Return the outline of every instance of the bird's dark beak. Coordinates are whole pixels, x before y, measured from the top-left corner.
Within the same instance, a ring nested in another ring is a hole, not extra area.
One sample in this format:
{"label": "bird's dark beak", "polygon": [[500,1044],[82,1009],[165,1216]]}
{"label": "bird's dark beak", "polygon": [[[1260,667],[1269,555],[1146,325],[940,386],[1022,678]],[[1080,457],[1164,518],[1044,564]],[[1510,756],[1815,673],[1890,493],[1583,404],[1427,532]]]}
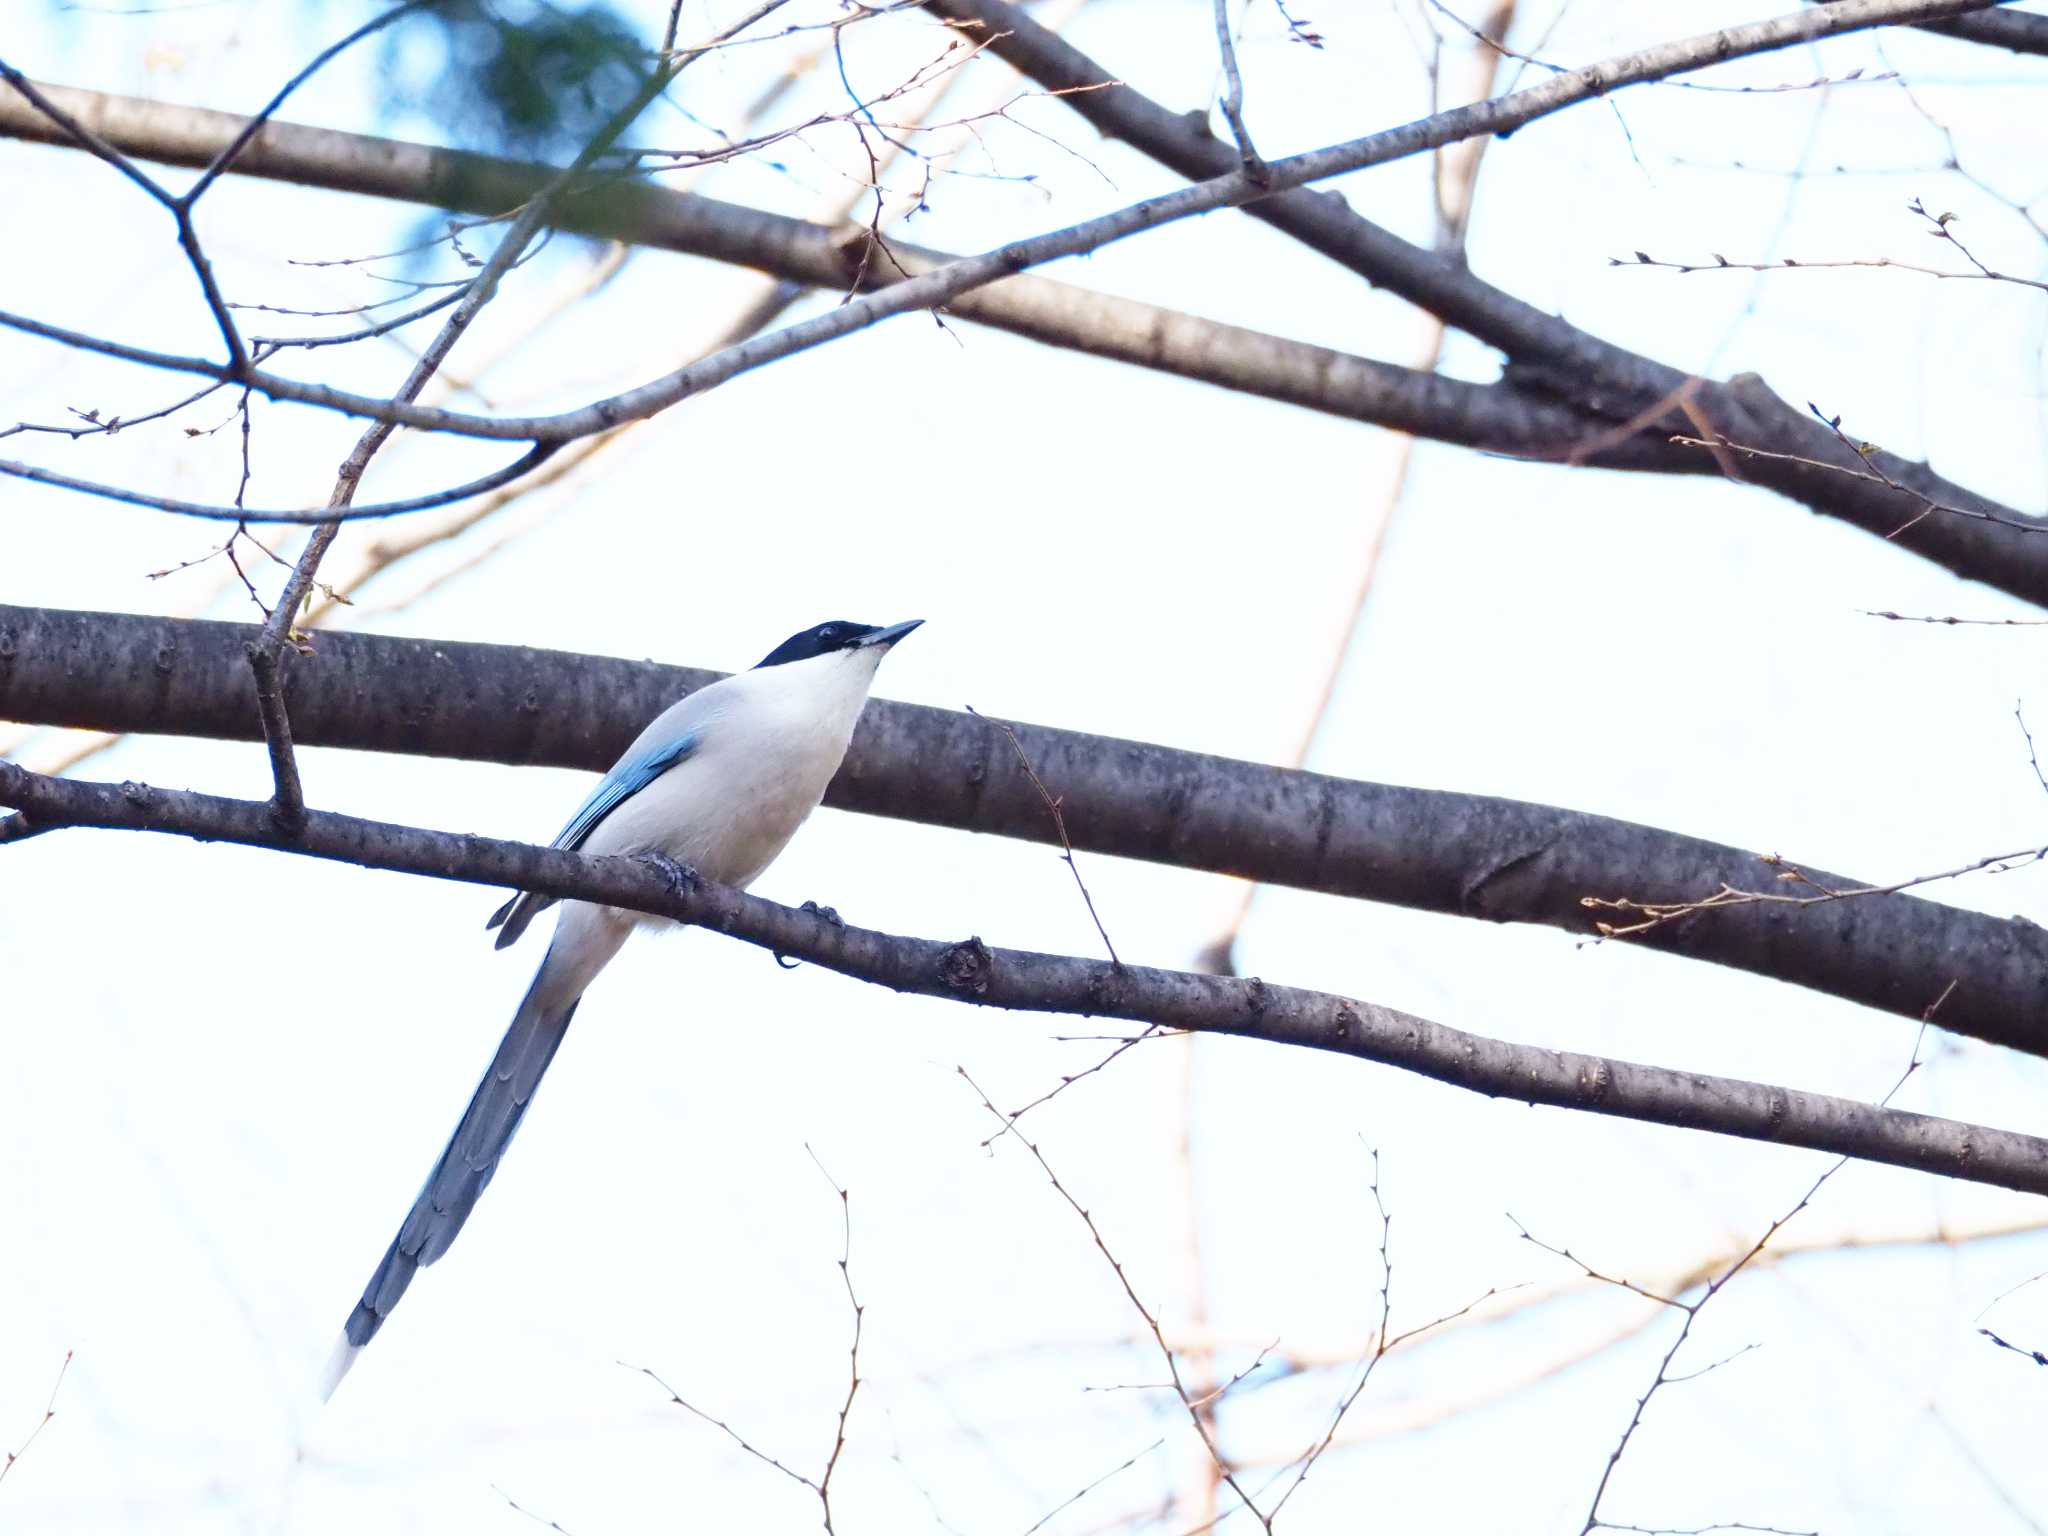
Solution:
{"label": "bird's dark beak", "polygon": [[868,647],[888,648],[920,626],[924,621],[920,619],[903,622],[882,628],[862,638],[860,644],[863,648]]}

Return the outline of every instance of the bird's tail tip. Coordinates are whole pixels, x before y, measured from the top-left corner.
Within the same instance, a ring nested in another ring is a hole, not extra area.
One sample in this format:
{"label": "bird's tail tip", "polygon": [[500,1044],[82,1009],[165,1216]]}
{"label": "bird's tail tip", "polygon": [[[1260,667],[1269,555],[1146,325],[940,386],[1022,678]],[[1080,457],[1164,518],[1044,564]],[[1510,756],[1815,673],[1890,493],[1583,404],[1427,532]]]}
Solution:
{"label": "bird's tail tip", "polygon": [[319,1387],[319,1394],[322,1404],[329,1400],[361,1352],[361,1346],[352,1344],[345,1333],[339,1337],[322,1370]]}

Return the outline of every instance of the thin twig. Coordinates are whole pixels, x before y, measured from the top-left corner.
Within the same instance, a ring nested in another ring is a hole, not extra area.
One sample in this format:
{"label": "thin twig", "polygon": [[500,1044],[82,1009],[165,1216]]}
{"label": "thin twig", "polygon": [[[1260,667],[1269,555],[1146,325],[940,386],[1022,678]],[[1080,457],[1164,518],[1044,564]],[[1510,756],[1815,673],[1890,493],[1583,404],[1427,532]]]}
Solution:
{"label": "thin twig", "polygon": [[854,1400],[860,1386],[859,1353],[864,1321],[864,1307],[855,1292],[850,1273],[851,1228],[849,1191],[833,1178],[813,1149],[806,1143],[805,1150],[836,1193],[841,1204],[843,1231],[842,1254],[838,1264],[853,1318],[852,1338],[849,1353],[849,1386],[838,1413],[835,1439],[823,1472],[815,1486],[821,1502],[825,1530],[832,1533],[834,1525],[830,1495],[831,1481],[846,1445],[846,1430]]}
{"label": "thin twig", "polygon": [[1595,923],[1602,938],[1635,937],[1672,922],[1702,913],[1758,904],[1809,907],[1850,899],[1894,895],[1927,884],[1986,870],[2000,874],[2048,859],[2048,845],[1985,856],[1948,870],[1912,877],[1887,885],[1833,889],[1819,884],[1799,868],[1774,854],[1758,855],[1760,861],[1780,870],[1777,880],[1808,888],[1812,893],[1799,895],[1738,889],[1723,882],[1712,895],[1694,900],[1658,902],[1588,896],[1580,898],[1582,908],[1640,913],[1643,920],[1628,924]]}
{"label": "thin twig", "polygon": [[1102,1071],[1127,1051],[1148,1040],[1180,1037],[1188,1033],[1154,1025],[1137,1035],[1122,1038],[1113,1050],[1093,1065],[1078,1072],[1061,1076],[1055,1086],[1009,1115],[1011,1125],[994,1133],[982,1142],[985,1149],[1006,1134],[1010,1134],[1015,1122],[1026,1114],[1050,1101],[1074,1084]]}
{"label": "thin twig", "polygon": [[67,1350],[54,1380],[42,1415],[27,1436],[16,1449],[6,1452],[4,1462],[0,1462],[0,1481],[3,1481],[42,1433],[54,1417],[57,1399],[75,1352]]}
{"label": "thin twig", "polygon": [[1760,1253],[1778,1231],[1808,1206],[1825,1184],[1850,1160],[1843,1158],[1830,1164],[1791,1208],[1772,1222],[1756,1242],[1724,1272],[1709,1282],[1699,1298],[1690,1302],[1664,1298],[1653,1298],[1684,1313],[1684,1321],[1676,1337],[1661,1359],[1655,1377],[1636,1402],[1629,1420],[1603,1467],[1579,1536],[1604,1528],[1615,1528],[1601,1518],[1599,1512],[1614,1473],[1641,1424],[1649,1403],[1661,1388],[1676,1381],[1697,1379],[1705,1370],[1674,1377],[1671,1371],[1673,1359],[1687,1341],[1702,1310]]}
{"label": "thin twig", "polygon": [[1826,271],[1850,269],[1893,270],[1947,280],[1996,281],[2048,291],[2048,282],[1988,270],[1960,272],[1887,257],[1820,259],[1782,258],[1766,262],[1733,260],[1714,252],[1710,262],[1691,262],[1654,258],[1639,249],[1626,258],[1608,257],[1609,267],[1662,269],[1683,274],[1726,271],[1731,272],[1771,273],[1793,271]]}
{"label": "thin twig", "polygon": [[1214,25],[1226,87],[1220,102],[1220,108],[1239,148],[1245,173],[1255,181],[1262,181],[1266,173],[1266,164],[1256,150],[1243,120],[1244,90],[1229,13],[1229,0],[1214,0],[1213,11]]}
{"label": "thin twig", "polygon": [[1061,842],[1063,859],[1069,866],[1092,921],[1108,952],[1112,964],[1119,967],[1122,963],[1101,919],[1078,867],[1066,828],[1060,798],[1054,796],[1036,771],[1013,728],[1004,722],[982,715],[971,705],[966,705],[967,712],[994,725],[1005,734],[1025,773],[1045,803]]}
{"label": "thin twig", "polygon": [[[1988,523],[2029,534],[2048,533],[2048,522],[2018,518],[1934,500],[1904,485],[1873,466],[1877,449],[1874,444],[1852,444],[1840,433],[1839,418],[1819,417],[1838,435],[1865,464],[1863,470],[1811,456],[1744,445],[1717,432],[1697,436],[1676,434],[1668,440],[1675,445],[1703,448],[1716,454],[1735,454],[1747,458],[1793,464],[1880,485],[1920,504],[1920,511],[1884,536],[1893,540],[1935,512]],[[1819,416],[1818,407],[1808,406]]]}
{"label": "thin twig", "polygon": [[[1807,81],[1755,86],[1671,80],[1657,82],[1662,86],[1729,94],[1771,94],[1821,89],[1843,84],[1888,82],[1897,78],[1892,72],[1871,74],[1859,68],[1836,77],[1820,77]],[[1559,75],[1569,73],[1569,68],[1528,53],[1512,49],[1497,37],[1464,20],[1440,0],[1427,0],[1435,10],[1484,46],[1502,57]]]}
{"label": "thin twig", "polygon": [[[627,103],[616,111],[567,166],[530,198],[392,398],[397,402],[413,402],[484,307],[496,296],[500,281],[539,232],[555,198],[576,180],[702,50],[697,50],[656,70]],[[285,649],[297,646],[293,620],[311,591],[321,561],[341,529],[341,518],[332,518],[316,527],[249,653],[274,781],[273,815],[285,832],[296,832],[304,825],[305,803],[292,745],[282,675]],[[346,513],[371,459],[396,430],[394,422],[373,421],[341,466],[328,507]],[[737,32],[778,8],[785,0],[763,0],[730,31]],[[248,131],[216,159],[223,167],[247,140]]]}
{"label": "thin twig", "polygon": [[1391,1307],[1391,1217],[1380,1191],[1380,1160],[1377,1148],[1369,1148],[1372,1169],[1368,1186],[1380,1224],[1379,1254],[1381,1270],[1378,1333],[1353,1385],[1340,1400],[1325,1431],[1309,1451],[1301,1458],[1293,1479],[1273,1508],[1275,1518],[1304,1482],[1316,1463],[1328,1450],[1350,1410],[1363,1393],[1376,1368],[1389,1350]]}
{"label": "thin twig", "polygon": [[743,1451],[811,1491],[820,1501],[824,1530],[835,1533],[835,1519],[831,1499],[831,1480],[847,1444],[847,1427],[853,1402],[861,1384],[859,1369],[859,1350],[863,1331],[864,1307],[855,1292],[850,1273],[851,1232],[849,1191],[835,1181],[808,1143],[804,1148],[840,1200],[843,1226],[842,1254],[837,1264],[853,1315],[852,1341],[849,1353],[849,1387],[838,1414],[835,1438],[821,1474],[814,1479],[754,1445],[733,1426],[686,1400],[665,1380],[649,1367],[618,1363],[645,1376],[667,1393],[674,1404],[720,1430]]}
{"label": "thin twig", "polygon": [[1950,626],[2029,627],[2048,625],[2048,619],[2025,620],[2012,618],[1994,619],[1931,615],[1909,615],[1890,610],[1857,610],[1864,615],[1894,621],[1923,623]]}
{"label": "thin twig", "polygon": [[[1321,734],[1353,652],[1378,575],[1387,538],[1406,495],[1414,454],[1415,436],[1403,433],[1397,440],[1396,459],[1360,555],[1356,582],[1325,658],[1318,692],[1288,763],[1295,768],[1303,767]],[[1462,254],[1475,205],[1479,171],[1492,139],[1481,138],[1436,151],[1433,184],[1437,219],[1435,247],[1446,254]],[[1200,952],[1202,967],[1225,975],[1235,971],[1237,948],[1260,888],[1246,881],[1234,893],[1232,911],[1219,932]],[[1436,377],[1449,327],[1439,317],[1429,314],[1429,336],[1413,357],[1417,371]],[[1489,94],[1498,76],[1494,60],[1478,57],[1475,50],[1463,62],[1477,77],[1459,82],[1456,92],[1459,100]],[[1501,34],[1513,20],[1515,0],[1498,0],[1490,24]],[[1430,75],[1432,113],[1442,108],[1445,88],[1441,70],[1433,60]],[[1295,19],[1281,6],[1280,12],[1298,38],[1320,49],[1322,40],[1313,34],[1302,37]],[[1632,429],[1614,440],[1617,444],[1633,433]]]}
{"label": "thin twig", "polygon": [[564,1536],[570,1536],[569,1532],[557,1521],[545,1517],[523,1506],[507,1492],[493,1484],[492,1488],[512,1510],[543,1526]]}
{"label": "thin twig", "polygon": [[755,1446],[729,1424],[686,1400],[664,1379],[650,1367],[636,1366],[622,1360],[618,1364],[645,1376],[670,1396],[671,1402],[718,1429],[749,1455],[782,1473],[794,1481],[816,1492],[818,1487],[817,1482]]}
{"label": "thin twig", "polygon": [[1056,1517],[1110,1480],[1131,1467],[1144,1457],[1160,1449],[1164,1442],[1161,1438],[1087,1484],[1047,1512],[1024,1531],[1021,1536],[1033,1536]]}
{"label": "thin twig", "polygon": [[[1675,1356],[1686,1343],[1702,1310],[1764,1250],[1775,1235],[1814,1200],[1823,1186],[1851,1160],[1843,1156],[1830,1164],[1791,1208],[1771,1223],[1759,1238],[1722,1273],[1708,1281],[1701,1295],[1693,1301],[1655,1295],[1625,1281],[1609,1281],[1663,1306],[1683,1312],[1685,1319],[1678,1334],[1663,1356],[1654,1379],[1637,1400],[1629,1420],[1602,1471],[1581,1530],[1581,1536],[1599,1529],[1639,1530],[1643,1527],[1616,1526],[1600,1518],[1600,1507],[1618,1465],[1641,1424],[1650,1401],[1661,1388],[1674,1383],[1695,1380],[1749,1351],[1750,1345],[1695,1371],[1674,1375],[1671,1368]],[[1879,1108],[1887,1107],[1922,1064],[1921,1051],[1935,1015],[1956,989],[1953,982],[1924,1010],[1907,1066],[1877,1103]],[[1522,1235],[1579,1265],[1591,1279],[1609,1279],[1565,1251],[1539,1242],[1524,1231]],[[1736,1522],[1705,1529],[1777,1530]]]}
{"label": "thin twig", "polygon": [[[1887,24],[1936,19],[1974,8],[1970,0],[1843,0],[1776,18],[1666,43],[1561,75],[1544,85],[1268,164],[1269,179],[1259,184],[1239,169],[1092,219],[942,266],[792,326],[733,352],[569,412],[530,418],[489,418],[375,398],[251,370],[235,378],[267,394],[409,426],[500,440],[539,442],[586,436],[662,410],[746,371],[856,332],[896,314],[938,307],[969,291],[1030,267],[1089,252],[1150,229],[1267,197],[1270,193],[1421,153],[1479,135],[1506,133],[1587,99],[1743,56]],[[217,377],[221,367],[204,359],[148,352],[65,331],[64,338],[90,350]],[[62,329],[8,314],[0,323],[53,336]],[[19,466],[0,461],[0,473],[18,473]]]}
{"label": "thin twig", "polygon": [[341,52],[434,0],[405,0],[371,19],[322,51],[284,85],[219,153],[185,192],[175,196],[97,134],[50,101],[24,76],[0,59],[0,77],[82,147],[114,168],[166,209],[175,221],[178,242],[195,276],[227,351],[227,379],[244,381],[252,370],[250,353],[217,282],[212,265],[199,240],[192,214],[199,200],[292,93]]}
{"label": "thin twig", "polygon": [[[1087,1209],[1067,1190],[1037,1145],[1021,1135],[1016,1138],[1032,1156],[1060,1196],[1081,1219],[1096,1247],[1112,1270],[1129,1301],[1139,1315],[1163,1357],[1177,1395],[1185,1408],[1196,1434],[1225,1483],[1270,1536],[1271,1519],[1246,1492],[1216,1443],[1207,1420],[1188,1392],[1175,1351],[1171,1348],[1155,1315],[1143,1301]],[[990,1114],[1007,1126],[1010,1122],[962,1066],[955,1070],[973,1091]]]}
{"label": "thin twig", "polygon": [[2016,701],[2014,713],[2016,721],[2026,742],[2029,756],[2029,762],[2037,781],[2045,792],[2048,792],[2048,777],[2044,775],[2036,753],[2034,739],[2026,724],[2022,711],[2022,705]]}

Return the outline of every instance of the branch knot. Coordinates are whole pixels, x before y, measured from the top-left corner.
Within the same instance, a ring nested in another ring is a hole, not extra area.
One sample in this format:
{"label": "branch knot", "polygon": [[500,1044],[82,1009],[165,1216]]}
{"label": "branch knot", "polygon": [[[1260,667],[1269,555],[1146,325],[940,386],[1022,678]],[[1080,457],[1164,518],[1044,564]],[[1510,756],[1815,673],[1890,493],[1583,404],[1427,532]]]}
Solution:
{"label": "branch knot", "polygon": [[944,985],[951,991],[976,997],[985,995],[993,978],[994,958],[990,950],[977,935],[949,947],[940,961],[939,972]]}

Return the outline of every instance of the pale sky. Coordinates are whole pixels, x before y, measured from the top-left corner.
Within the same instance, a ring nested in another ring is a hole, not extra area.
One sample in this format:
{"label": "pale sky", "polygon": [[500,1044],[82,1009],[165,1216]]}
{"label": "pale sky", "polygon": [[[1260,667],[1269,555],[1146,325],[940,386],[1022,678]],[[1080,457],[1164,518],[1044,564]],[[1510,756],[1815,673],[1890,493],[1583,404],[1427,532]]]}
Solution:
{"label": "pale sky", "polygon": [[[598,984],[478,1215],[321,1409],[317,1367],[481,1072],[542,947],[495,954],[481,926],[498,892],[168,839],[79,831],[0,853],[0,1449],[32,1430],[67,1350],[58,1415],[0,1487],[0,1528],[42,1532],[522,1531],[549,1520],[580,1536],[654,1527],[815,1530],[816,1498],[671,1402],[638,1368],[812,1476],[832,1446],[851,1340],[834,1179],[849,1189],[862,1382],[833,1489],[838,1530],[1021,1533],[1086,1484],[1137,1458],[1043,1530],[1187,1529],[1163,1506],[1198,1483],[1203,1458],[1138,1318],[1077,1217],[957,1074],[1014,1108],[1102,1057],[1091,1027],[901,997],[701,934],[634,942]],[[929,620],[880,672],[884,696],[1278,762],[1290,755],[1319,689],[1396,460],[1391,434],[914,315],[750,376],[667,414],[561,486],[364,591],[350,623],[396,634],[510,642],[733,668],[820,619]],[[1311,766],[1330,773],[1563,803],[1888,881],[2039,843],[2045,803],[2012,714],[2048,725],[2035,630],[1886,624],[1861,610],[2031,618],[2033,611],[1767,494],[1718,483],[1539,469],[1422,443]],[[1520,1240],[1516,1226],[1646,1285],[1757,1237],[1828,1165],[1819,1155],[1480,1099],[1359,1061],[1212,1039],[1144,1045],[1024,1122],[1174,1338],[1213,1333],[1221,1378],[1257,1357],[1356,1360],[1378,1324],[1380,1230],[1367,1181],[1378,1148],[1397,1331],[1517,1284],[1469,1324],[1390,1355],[1282,1520],[1293,1529],[1578,1530],[1605,1461],[1679,1323]],[[1782,394],[2019,508],[2048,499],[2041,291],[1875,270],[1691,276],[1610,268],[1620,254],[1952,262],[1904,205],[1940,206],[1991,265],[2043,276],[2043,237],[1997,199],[1940,168],[1947,148],[1894,80],[1748,96],[1656,86],[1580,107],[1490,146],[1470,248],[1476,270],[1523,298],[1680,368],[1762,372]],[[1739,1359],[1656,1395],[1602,1513],[1638,1525],[2022,1532],[2048,1521],[2041,1371],[1975,1332],[2048,1346],[2048,1285],[2048,1235],[1816,1255],[1743,1275],[1704,1312],[1675,1369]],[[1377,1000],[1485,1034],[1874,1099],[1908,1063],[1916,1026],[1748,975],[1572,938],[1295,893],[1260,894],[1240,952],[1247,972]],[[824,811],[756,888],[898,932],[1094,954],[1100,941],[1053,850]],[[495,410],[571,405],[671,369],[745,303],[755,278],[657,252],[503,357],[602,253],[566,239],[517,277],[454,362]],[[7,307],[160,347],[204,349],[211,331],[161,211],[74,152],[0,143],[15,238],[0,244]],[[1412,361],[1426,330],[1407,307],[1238,214],[1218,213],[1059,266],[1054,276],[1381,358]],[[123,17],[29,6],[0,52],[35,78],[246,111],[367,6],[233,3]],[[148,580],[217,541],[215,528],[5,481],[0,601],[251,618],[212,566]],[[1026,101],[935,189],[908,236],[961,251],[1068,223],[1175,184],[1050,101]],[[1428,110],[1410,6],[1311,10],[1326,50],[1291,45],[1264,3],[1245,20],[1248,114],[1269,155],[1357,135]],[[1742,63],[1716,79],[1762,85],[1902,71],[1976,177],[2028,199],[2048,158],[2042,63],[1898,34]],[[421,227],[418,209],[229,179],[207,197],[203,228],[231,292],[270,303],[341,306],[373,291],[352,269],[285,265],[393,249]],[[587,775],[318,750],[301,754],[313,805],[427,826],[544,840],[586,792]],[[1834,1178],[1782,1239],[1917,1238],[2040,1220],[2038,1200],[1858,1165]],[[1082,871],[1125,959],[1187,966],[1237,899],[1220,878],[1083,856]],[[1217,83],[1206,6],[1091,0],[1074,41],[1177,110]],[[1322,1431],[1355,1370],[1267,1367],[1226,1398],[1222,1431],[1254,1490]],[[239,444],[165,429],[7,449],[176,496],[230,496]],[[182,386],[0,335],[0,420],[161,404]],[[2040,1133],[2042,1062],[1943,1036],[1899,1103]],[[355,430],[332,417],[258,407],[252,501],[321,499]],[[260,745],[139,739],[78,771],[257,797],[269,788]],[[1694,1],[1568,10],[1542,54],[1572,64],[1770,9]],[[714,194],[813,217],[848,189],[845,129],[707,179]],[[333,127],[433,138],[427,119],[372,120],[372,49],[334,65],[284,115]],[[787,54],[762,47],[706,62],[682,93],[697,117],[727,121]],[[1419,163],[1346,180],[1361,213],[1427,239],[1428,185]],[[477,448],[401,437],[364,489],[394,495],[471,471]],[[2039,869],[1941,885],[1931,898],[2048,921]],[[856,72],[937,51],[910,25],[847,32]],[[328,355],[332,383],[389,391],[406,357],[372,346]],[[955,100],[985,112],[1013,91],[992,63]],[[1445,367],[1489,379],[1495,355],[1454,336]],[[834,109],[827,77],[784,110]],[[484,564],[405,601],[517,530]]]}

